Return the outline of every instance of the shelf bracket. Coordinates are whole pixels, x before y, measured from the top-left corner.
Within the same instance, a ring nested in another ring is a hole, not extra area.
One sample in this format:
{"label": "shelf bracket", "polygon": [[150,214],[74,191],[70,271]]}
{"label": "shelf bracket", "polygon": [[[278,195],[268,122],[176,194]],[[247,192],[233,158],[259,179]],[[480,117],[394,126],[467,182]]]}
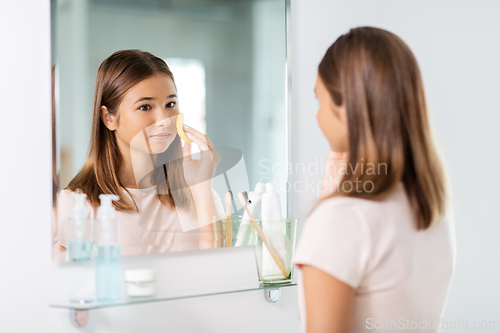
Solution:
{"label": "shelf bracket", "polygon": [[281,292],[280,288],[277,288],[273,289],[265,289],[264,292],[264,296],[267,302],[272,303],[276,303],[280,298]]}
{"label": "shelf bracket", "polygon": [[70,319],[73,325],[79,328],[86,326],[89,320],[89,310],[82,310],[70,309]]}

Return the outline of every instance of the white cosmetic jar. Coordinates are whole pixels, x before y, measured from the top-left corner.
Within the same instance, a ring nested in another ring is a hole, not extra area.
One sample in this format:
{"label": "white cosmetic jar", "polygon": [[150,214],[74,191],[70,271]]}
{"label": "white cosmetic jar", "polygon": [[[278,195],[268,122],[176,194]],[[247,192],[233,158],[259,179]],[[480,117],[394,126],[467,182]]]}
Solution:
{"label": "white cosmetic jar", "polygon": [[155,274],[155,270],[149,269],[138,269],[136,270],[127,270],[125,273],[125,280],[127,295],[131,297],[143,297],[150,296],[154,295],[155,291],[155,283],[156,279]]}

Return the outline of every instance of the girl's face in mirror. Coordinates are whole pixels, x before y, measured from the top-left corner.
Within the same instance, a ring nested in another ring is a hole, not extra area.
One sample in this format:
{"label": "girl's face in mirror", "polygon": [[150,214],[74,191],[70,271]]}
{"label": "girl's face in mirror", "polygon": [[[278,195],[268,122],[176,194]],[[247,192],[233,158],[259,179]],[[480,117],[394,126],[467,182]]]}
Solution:
{"label": "girl's face in mirror", "polygon": [[348,129],[346,115],[345,103],[341,106],[337,106],[333,101],[330,94],[324,84],[320,76],[318,74],[315,89],[316,95],[320,103],[317,115],[317,121],[323,133],[330,145],[330,149],[337,152],[348,152]]}
{"label": "girl's face in mirror", "polygon": [[160,153],[166,150],[177,134],[176,127],[176,119],[179,112],[177,93],[175,86],[172,80],[169,76],[162,74],[158,74],[143,80],[131,88],[125,95],[115,116],[108,115],[105,109],[103,112],[103,119],[106,125],[110,130],[114,130],[120,150],[123,148],[132,148],[138,150],[155,154]]}

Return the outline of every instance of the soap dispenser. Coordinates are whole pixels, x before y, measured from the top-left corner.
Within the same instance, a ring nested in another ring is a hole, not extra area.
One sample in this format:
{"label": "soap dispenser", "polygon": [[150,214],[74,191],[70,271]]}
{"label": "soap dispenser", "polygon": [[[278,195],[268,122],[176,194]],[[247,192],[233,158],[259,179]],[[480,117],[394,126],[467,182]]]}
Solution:
{"label": "soap dispenser", "polygon": [[116,302],[121,300],[121,268],[120,245],[120,238],[118,221],[116,219],[116,214],[115,209],[112,203],[113,200],[119,200],[119,196],[106,194],[99,195],[101,204],[97,211],[96,232],[95,260],[96,278],[96,296],[97,302]]}
{"label": "soap dispenser", "polygon": [[66,249],[66,257],[67,261],[77,261],[88,260],[92,258],[92,239],[93,235],[92,220],[88,218],[88,212],[86,206],[86,194],[80,193],[74,193],[75,203],[72,212],[72,217],[68,218],[67,222],[66,235],[67,240]]}

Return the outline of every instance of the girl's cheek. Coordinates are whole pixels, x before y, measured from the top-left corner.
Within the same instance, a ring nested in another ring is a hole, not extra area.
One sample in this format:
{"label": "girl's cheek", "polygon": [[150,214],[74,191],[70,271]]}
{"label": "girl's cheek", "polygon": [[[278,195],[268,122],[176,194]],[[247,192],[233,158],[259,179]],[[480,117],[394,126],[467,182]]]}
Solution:
{"label": "girl's cheek", "polygon": [[329,121],[328,117],[325,116],[325,111],[323,107],[320,107],[318,114],[318,120],[323,123],[323,125],[329,126],[331,124],[327,124],[329,123]]}
{"label": "girl's cheek", "polygon": [[140,115],[135,119],[134,123],[133,123],[136,128],[142,131],[144,129],[153,124],[154,124],[154,120],[153,122],[147,115]]}

